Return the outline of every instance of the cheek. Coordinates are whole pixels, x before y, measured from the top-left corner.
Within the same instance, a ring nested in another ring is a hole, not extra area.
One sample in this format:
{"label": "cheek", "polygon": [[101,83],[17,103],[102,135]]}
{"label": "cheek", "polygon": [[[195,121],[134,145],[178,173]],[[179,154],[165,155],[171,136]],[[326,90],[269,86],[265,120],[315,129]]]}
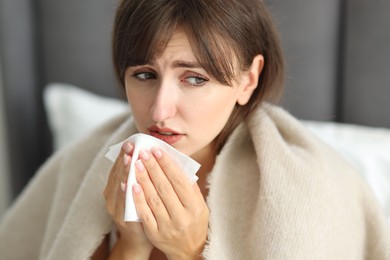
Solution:
{"label": "cheek", "polygon": [[196,119],[196,125],[193,125],[202,131],[210,132],[210,135],[218,135],[219,133],[224,127],[230,116],[236,102],[231,95],[219,95],[211,98],[205,102],[201,102],[201,104],[198,104],[196,110],[195,108],[196,113],[193,113],[193,118],[195,119],[191,121],[195,123]]}
{"label": "cheek", "polygon": [[146,96],[142,96],[138,94],[135,92],[127,91],[126,94],[128,103],[132,112],[132,114],[137,124],[139,124],[139,120],[148,118],[147,117],[149,104],[149,98]]}

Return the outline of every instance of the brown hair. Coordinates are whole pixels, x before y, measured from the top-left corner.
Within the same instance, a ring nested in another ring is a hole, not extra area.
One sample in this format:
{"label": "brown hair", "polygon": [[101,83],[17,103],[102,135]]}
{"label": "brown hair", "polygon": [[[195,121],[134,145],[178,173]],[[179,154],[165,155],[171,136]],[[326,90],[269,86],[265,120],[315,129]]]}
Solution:
{"label": "brown hair", "polygon": [[202,67],[214,78],[222,84],[230,85],[236,73],[234,64],[237,60],[241,70],[247,70],[252,63],[254,57],[259,54],[264,55],[264,67],[259,79],[258,85],[246,106],[236,106],[227,124],[218,137],[217,143],[219,149],[233,129],[242,121],[246,119],[251,112],[264,101],[274,102],[279,98],[282,92],[284,76],[284,62],[278,35],[270,15],[262,0],[122,0],[117,10],[113,34],[113,58],[117,76],[124,87],[124,73],[127,67],[146,64],[162,53],[175,30],[178,26],[182,27],[186,33],[196,58]]}

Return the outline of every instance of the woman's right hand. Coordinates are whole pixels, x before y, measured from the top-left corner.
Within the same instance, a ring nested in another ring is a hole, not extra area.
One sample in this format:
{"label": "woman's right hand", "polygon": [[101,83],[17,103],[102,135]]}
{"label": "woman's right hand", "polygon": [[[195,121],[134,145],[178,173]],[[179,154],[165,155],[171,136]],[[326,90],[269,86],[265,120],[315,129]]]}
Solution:
{"label": "woman's right hand", "polygon": [[111,216],[118,230],[118,240],[109,259],[119,259],[128,257],[132,259],[148,259],[149,256],[153,248],[153,246],[146,236],[141,222],[125,222],[124,218],[126,191],[127,187],[126,186],[130,165],[131,157],[133,150],[133,145],[129,142],[124,142],[121,151],[110,172],[108,181],[103,194],[106,201],[106,209]]}

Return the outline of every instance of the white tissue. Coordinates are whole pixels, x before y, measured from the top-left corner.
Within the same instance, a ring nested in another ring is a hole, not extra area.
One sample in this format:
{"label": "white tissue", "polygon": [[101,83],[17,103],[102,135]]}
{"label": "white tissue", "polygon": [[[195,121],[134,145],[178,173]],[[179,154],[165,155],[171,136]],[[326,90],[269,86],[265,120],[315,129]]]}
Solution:
{"label": "white tissue", "polygon": [[138,158],[140,150],[146,150],[150,151],[154,147],[158,147],[168,154],[172,160],[176,162],[176,163],[187,176],[191,183],[195,183],[198,179],[196,173],[201,165],[188,156],[178,151],[168,144],[160,140],[149,135],[139,133],[131,136],[125,140],[115,145],[111,146],[105,156],[114,163],[118,156],[124,142],[128,141],[134,144],[134,149],[130,166],[129,176],[127,182],[126,201],[125,206],[125,210],[124,221],[141,221],[136,211],[135,205],[133,200],[132,191],[131,187],[136,184],[135,169],[135,163]]}

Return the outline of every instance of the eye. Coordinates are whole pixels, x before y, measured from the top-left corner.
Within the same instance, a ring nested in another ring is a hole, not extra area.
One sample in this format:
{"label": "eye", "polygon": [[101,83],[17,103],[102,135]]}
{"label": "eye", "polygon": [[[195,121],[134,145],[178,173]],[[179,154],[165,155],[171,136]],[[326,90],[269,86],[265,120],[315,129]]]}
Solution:
{"label": "eye", "polygon": [[184,79],[184,81],[185,81],[189,84],[195,86],[200,86],[204,85],[208,80],[209,82],[209,79],[205,77],[198,75],[196,76],[189,76]]}
{"label": "eye", "polygon": [[141,81],[143,81],[152,80],[157,78],[155,74],[151,72],[137,72],[132,75],[132,76],[137,79]]}

